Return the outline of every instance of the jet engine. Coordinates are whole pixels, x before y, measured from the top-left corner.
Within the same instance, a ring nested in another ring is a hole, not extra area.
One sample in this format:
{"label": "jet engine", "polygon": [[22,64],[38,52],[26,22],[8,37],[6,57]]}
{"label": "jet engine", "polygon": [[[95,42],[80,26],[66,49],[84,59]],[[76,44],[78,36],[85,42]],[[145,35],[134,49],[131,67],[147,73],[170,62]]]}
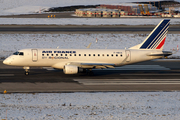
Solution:
{"label": "jet engine", "polygon": [[70,65],[65,65],[63,71],[65,74],[76,74],[82,71],[78,66]]}

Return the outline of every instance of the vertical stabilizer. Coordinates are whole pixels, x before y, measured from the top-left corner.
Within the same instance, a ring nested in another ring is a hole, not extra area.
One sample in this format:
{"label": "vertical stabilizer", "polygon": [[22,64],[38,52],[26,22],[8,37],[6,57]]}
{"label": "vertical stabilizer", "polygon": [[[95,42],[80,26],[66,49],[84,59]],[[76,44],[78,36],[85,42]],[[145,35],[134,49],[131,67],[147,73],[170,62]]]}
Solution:
{"label": "vertical stabilizer", "polygon": [[135,46],[130,48],[131,49],[158,49],[162,50],[164,45],[165,41],[169,26],[170,22],[170,20],[166,19],[165,19],[161,21],[148,36],[141,44]]}

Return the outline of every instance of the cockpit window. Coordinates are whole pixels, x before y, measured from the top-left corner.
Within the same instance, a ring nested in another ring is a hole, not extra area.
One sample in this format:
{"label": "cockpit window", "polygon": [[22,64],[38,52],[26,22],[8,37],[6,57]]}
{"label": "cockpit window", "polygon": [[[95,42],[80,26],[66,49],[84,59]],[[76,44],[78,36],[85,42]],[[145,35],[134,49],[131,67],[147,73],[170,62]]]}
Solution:
{"label": "cockpit window", "polygon": [[18,54],[23,56],[25,54],[22,52],[18,52],[20,53]]}
{"label": "cockpit window", "polygon": [[15,55],[19,55],[23,56],[25,54],[22,52],[16,52],[12,54]]}
{"label": "cockpit window", "polygon": [[20,52],[17,52],[13,53],[13,55],[18,55],[19,53]]}

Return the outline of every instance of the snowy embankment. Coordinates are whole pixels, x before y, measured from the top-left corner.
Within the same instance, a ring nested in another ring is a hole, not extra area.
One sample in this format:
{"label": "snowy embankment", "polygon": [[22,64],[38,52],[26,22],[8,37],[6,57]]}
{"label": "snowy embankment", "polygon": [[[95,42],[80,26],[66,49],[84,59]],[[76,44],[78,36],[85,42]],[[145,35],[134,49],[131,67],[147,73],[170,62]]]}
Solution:
{"label": "snowy embankment", "polygon": [[[111,18],[113,19],[107,18],[0,18],[0,25],[10,25],[14,24],[21,25],[56,25],[157,25],[160,21],[164,19],[164,18],[129,18],[121,18],[123,19],[117,18]],[[170,23],[171,25],[180,24],[180,19],[171,19]],[[165,18],[168,19],[170,18]]]}
{"label": "snowy embankment", "polygon": [[180,118],[180,92],[113,92],[109,93],[55,93],[47,94],[49,93],[26,94],[0,94],[0,113],[1,119],[5,119],[7,114],[7,119],[60,119],[65,120],[69,119],[88,120],[88,119],[95,120],[112,120],[123,119],[121,120],[127,119],[140,120],[138,119],[145,120],[149,119],[160,120],[171,119],[175,120]]}
{"label": "snowy embankment", "polygon": [[[0,58],[2,58],[6,57],[10,55],[14,52],[21,49],[30,48],[57,48],[59,45],[59,48],[72,48],[76,49],[76,48],[80,49],[84,49],[89,45],[87,44],[92,43],[90,49],[106,49],[104,48],[111,49],[123,49],[131,47],[141,43],[148,35],[149,34],[0,34],[0,43],[1,41],[0,48]],[[175,50],[178,44],[180,47],[180,34],[168,34],[166,40],[164,47],[164,50],[169,51],[174,48]],[[177,53],[172,56],[180,56],[180,52],[177,52]],[[97,44],[96,41],[96,37],[97,39]]]}

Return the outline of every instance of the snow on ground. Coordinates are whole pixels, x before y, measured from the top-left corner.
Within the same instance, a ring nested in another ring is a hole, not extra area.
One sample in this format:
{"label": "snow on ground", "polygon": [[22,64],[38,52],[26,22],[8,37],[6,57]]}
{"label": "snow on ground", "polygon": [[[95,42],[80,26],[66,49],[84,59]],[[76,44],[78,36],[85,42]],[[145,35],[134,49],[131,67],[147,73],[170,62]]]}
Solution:
{"label": "snow on ground", "polygon": [[125,120],[129,119],[134,120],[145,120],[149,119],[154,120],[168,120],[166,119],[176,120],[180,118],[180,92],[109,92],[105,93],[52,93],[48,94],[48,93],[24,94],[0,94],[0,119],[6,119],[6,110],[7,112],[7,119],[16,119],[14,120],[23,119],[56,119],[65,120],[69,119],[86,120]]}
{"label": "snow on ground", "polygon": [[[111,18],[113,19],[105,18],[0,18],[0,25],[5,25],[9,24],[10,25],[14,24],[23,25],[45,25],[43,24],[52,25],[157,25],[163,18],[128,18],[124,19],[126,18],[119,19],[121,18]],[[176,18],[178,19],[171,19],[170,24],[180,24],[180,19]],[[168,19],[170,18],[165,18]]]}
{"label": "snow on ground", "polygon": [[[0,0],[0,15],[4,15],[19,14],[26,14],[39,12],[40,10],[42,11],[46,9],[48,9],[52,7],[61,7],[65,6],[80,5],[89,5],[106,4],[116,4],[124,2],[124,0]],[[146,1],[148,0],[126,0],[126,2],[134,2]],[[155,1],[159,1],[157,0],[152,0]]]}
{"label": "snow on ground", "polygon": [[[87,47],[89,43],[92,43],[91,47],[89,48],[94,49],[106,49],[104,48],[111,49],[123,49],[131,47],[141,43],[148,35],[149,34],[0,34],[0,58],[6,57],[10,55],[14,52],[21,49],[30,48],[57,48],[59,45],[59,48],[72,48],[83,49]],[[164,50],[170,51],[168,50],[172,49],[176,49],[177,45],[179,45],[180,47],[180,34],[167,34],[166,43],[165,41]],[[172,56],[180,56],[180,52],[177,53]],[[98,41],[96,44],[96,37]]]}

